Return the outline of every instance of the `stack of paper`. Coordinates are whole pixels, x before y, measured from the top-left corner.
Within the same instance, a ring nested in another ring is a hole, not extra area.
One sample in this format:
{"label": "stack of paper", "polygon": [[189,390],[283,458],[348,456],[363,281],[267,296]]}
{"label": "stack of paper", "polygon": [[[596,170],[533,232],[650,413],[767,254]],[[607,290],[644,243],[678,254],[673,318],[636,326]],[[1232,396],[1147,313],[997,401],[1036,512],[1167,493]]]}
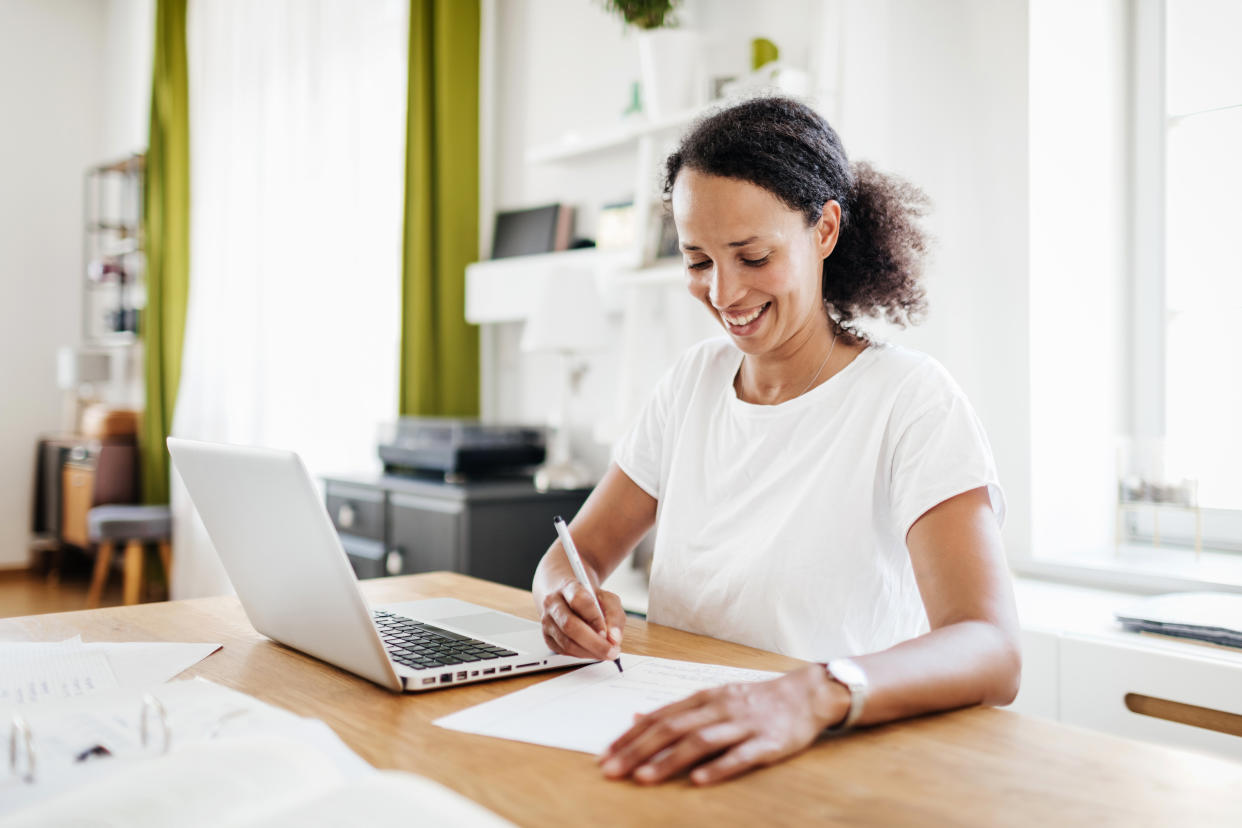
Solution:
{"label": "stack of paper", "polygon": [[1135,631],[1156,633],[1204,641],[1225,646],[1242,647],[1242,594],[1200,592],[1196,593],[1176,593],[1152,597],[1124,610],[1114,613],[1124,628]]}

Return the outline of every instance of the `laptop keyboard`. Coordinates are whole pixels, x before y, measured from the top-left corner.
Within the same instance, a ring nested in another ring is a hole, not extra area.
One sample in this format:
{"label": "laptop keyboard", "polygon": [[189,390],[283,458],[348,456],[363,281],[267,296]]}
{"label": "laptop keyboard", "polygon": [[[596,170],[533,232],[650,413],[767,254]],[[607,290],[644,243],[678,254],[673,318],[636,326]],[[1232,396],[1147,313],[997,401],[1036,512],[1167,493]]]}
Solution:
{"label": "laptop keyboard", "polygon": [[373,617],[386,649],[395,662],[415,669],[434,668],[450,665],[482,662],[518,654],[509,650],[438,627],[384,611],[373,611]]}

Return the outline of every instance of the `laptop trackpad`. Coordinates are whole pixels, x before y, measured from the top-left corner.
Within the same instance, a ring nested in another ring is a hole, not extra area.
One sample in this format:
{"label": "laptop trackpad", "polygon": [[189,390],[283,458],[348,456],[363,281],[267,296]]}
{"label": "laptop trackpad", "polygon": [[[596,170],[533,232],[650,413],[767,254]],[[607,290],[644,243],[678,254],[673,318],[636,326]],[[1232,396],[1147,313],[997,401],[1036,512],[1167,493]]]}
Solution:
{"label": "laptop trackpad", "polygon": [[486,637],[518,632],[528,632],[538,625],[531,621],[496,612],[484,612],[472,614],[439,618],[435,619],[437,624],[447,625],[478,636]]}
{"label": "laptop trackpad", "polygon": [[481,638],[489,639],[510,647],[528,652],[541,652],[547,650],[547,644],[543,641],[539,626],[536,622],[496,612],[484,612],[436,619],[435,623]]}

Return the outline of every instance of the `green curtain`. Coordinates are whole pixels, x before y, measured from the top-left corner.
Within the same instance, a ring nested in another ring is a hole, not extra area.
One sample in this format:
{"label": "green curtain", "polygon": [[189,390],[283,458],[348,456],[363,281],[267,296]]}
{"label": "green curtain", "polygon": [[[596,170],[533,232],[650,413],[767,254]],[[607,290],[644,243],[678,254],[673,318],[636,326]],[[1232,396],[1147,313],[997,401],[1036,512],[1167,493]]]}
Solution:
{"label": "green curtain", "polygon": [[144,199],[147,304],[141,326],[144,345],[146,402],[140,438],[143,498],[148,504],[169,502],[169,465],[165,439],[170,432],[179,381],[188,289],[189,259],[189,195],[190,181],[188,91],[186,55],[186,0],[157,0],[149,131]]}
{"label": "green curtain", "polygon": [[405,218],[404,231],[400,413],[414,415],[469,416],[478,413],[478,332],[464,320],[465,266],[478,257],[478,105],[480,10],[478,0],[411,0],[410,15]]}

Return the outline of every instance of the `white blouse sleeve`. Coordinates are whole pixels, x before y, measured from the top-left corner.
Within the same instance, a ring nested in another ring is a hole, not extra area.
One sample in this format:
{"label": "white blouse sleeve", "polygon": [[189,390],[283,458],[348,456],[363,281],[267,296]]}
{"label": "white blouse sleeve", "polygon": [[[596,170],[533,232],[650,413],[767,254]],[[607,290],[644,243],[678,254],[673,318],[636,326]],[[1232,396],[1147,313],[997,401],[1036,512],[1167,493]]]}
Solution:
{"label": "white blouse sleeve", "polygon": [[929,360],[931,369],[917,380],[910,417],[896,417],[897,436],[892,455],[890,486],[890,500],[895,527],[903,541],[913,524],[931,508],[954,496],[983,486],[987,487],[992,508],[1000,524],[1004,521],[1005,503],[991,449],[982,424],[962,391],[938,363]]}
{"label": "white blouse sleeve", "polygon": [[671,443],[670,424],[678,378],[683,372],[684,358],[668,370],[658,383],[641,412],[633,428],[615,444],[612,459],[631,480],[653,498],[660,500],[665,451]]}

